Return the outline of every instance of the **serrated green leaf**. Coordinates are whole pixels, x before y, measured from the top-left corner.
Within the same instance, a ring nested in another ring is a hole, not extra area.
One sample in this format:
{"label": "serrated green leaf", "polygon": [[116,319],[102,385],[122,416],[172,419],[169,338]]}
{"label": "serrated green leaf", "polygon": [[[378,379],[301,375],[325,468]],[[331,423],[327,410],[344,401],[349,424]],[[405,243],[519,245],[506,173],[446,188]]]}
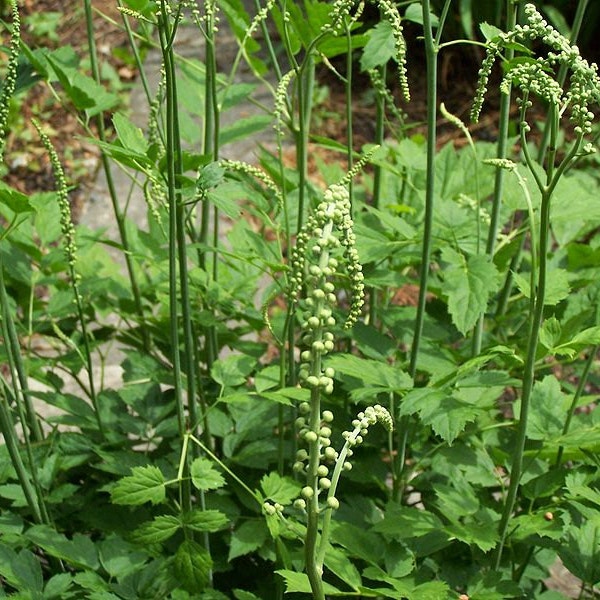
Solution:
{"label": "serrated green leaf", "polygon": [[472,329],[480,317],[485,313],[490,296],[498,289],[499,284],[498,271],[488,256],[478,255],[471,256],[467,259],[461,254],[449,248],[445,248],[442,252],[442,259],[450,265],[444,268],[444,280],[441,291],[448,297],[448,308],[454,324],[463,335]]}
{"label": "serrated green leaf", "polygon": [[25,537],[54,557],[65,561],[74,566],[90,569],[98,569],[100,565],[98,558],[98,553],[96,547],[89,537],[76,533],[71,540],[64,535],[57,532],[52,528],[46,525],[36,525],[28,529],[24,534]]}
{"label": "serrated green leaf", "polygon": [[113,503],[124,505],[138,505],[150,502],[153,504],[158,504],[165,501],[166,493],[164,476],[158,467],[150,465],[141,467],[133,467],[132,474],[119,480],[111,491],[111,499]]}
{"label": "serrated green leaf", "polygon": [[86,111],[89,116],[94,116],[105,110],[112,108],[119,102],[118,96],[109,92],[92,78],[84,74],[78,69],[61,62],[59,56],[54,52],[46,54],[46,59],[52,67],[64,90],[75,107],[79,110]]}
{"label": "serrated green leaf", "polygon": [[137,154],[146,154],[148,147],[148,143],[143,134],[142,130],[131,122],[126,116],[121,113],[114,113],[112,121],[119,140],[122,145],[125,149],[130,150]]}
{"label": "serrated green leaf", "polygon": [[545,320],[540,331],[539,340],[542,345],[551,351],[559,341],[562,333],[562,328],[560,323],[554,316]]}
{"label": "serrated green leaf", "polygon": [[330,571],[354,590],[357,591],[362,584],[362,580],[358,571],[355,566],[341,549],[333,547],[328,549],[325,558],[325,565]]}
{"label": "serrated green leaf", "polygon": [[447,442],[451,444],[464,429],[467,423],[474,421],[478,414],[482,413],[482,408],[449,395],[449,391],[429,388],[418,388],[408,393],[403,400],[399,410],[401,414],[413,414],[418,413],[421,420],[425,425],[431,426],[435,433]]}
{"label": "serrated green leaf", "polygon": [[218,162],[213,162],[203,166],[199,169],[196,181],[196,187],[200,193],[208,191],[208,190],[217,186],[222,182],[225,172],[225,168]]}
{"label": "serrated green leaf", "polygon": [[[569,282],[568,272],[563,269],[551,269],[547,275],[547,281],[544,299],[544,305],[548,306],[552,306],[557,304],[568,296],[571,290]],[[526,298],[530,298],[531,293],[529,275],[526,277],[518,273],[514,273],[513,278],[517,286]]]}
{"label": "serrated green leaf", "polygon": [[[284,579],[286,587],[286,593],[295,593],[295,592],[308,594],[312,594],[310,583],[306,574],[283,569],[274,571]],[[336,595],[347,596],[347,592],[342,592],[333,586],[325,582],[323,584],[324,591],[326,595]]]}
{"label": "serrated green leaf", "polygon": [[349,556],[356,557],[375,564],[387,551],[385,546],[381,537],[360,527],[347,522],[341,523],[333,522],[331,538],[333,542],[345,548]]}
{"label": "serrated green leaf", "polygon": [[174,558],[174,572],[182,587],[187,591],[193,594],[197,594],[206,588],[210,581],[210,571],[212,567],[212,560],[209,553],[199,544],[191,540],[185,540],[179,547]]}
{"label": "serrated green leaf", "polygon": [[474,544],[484,553],[489,551],[495,547],[499,540],[499,535],[497,529],[497,523],[486,521],[481,521],[474,519],[462,523],[456,522],[445,527],[446,532],[457,539],[469,545]]}
{"label": "serrated green leaf", "polygon": [[[421,4],[417,3],[418,4],[411,4],[408,6],[404,15],[404,19],[411,21],[418,24],[423,25],[423,12]],[[434,14],[430,12],[430,19],[432,28],[437,28],[439,24],[439,18]]]}
{"label": "serrated green leaf", "polygon": [[563,532],[564,524],[560,518],[554,518],[550,520],[542,512],[518,515],[511,520],[511,539],[520,542],[524,541],[533,536],[547,537],[551,539],[558,540],[563,537]]}
{"label": "serrated green leaf", "polygon": [[73,577],[68,573],[60,573],[51,577],[47,582],[44,588],[44,595],[43,593],[44,600],[61,600],[64,598],[68,597],[66,593],[72,585],[73,581]]}
{"label": "serrated green leaf", "polygon": [[548,375],[541,381],[536,382],[531,395],[529,417],[527,424],[527,438],[534,440],[547,440],[561,435],[569,404],[569,399],[561,390],[559,382],[554,375]]}
{"label": "serrated green leaf", "polygon": [[29,593],[26,597],[38,597],[42,591],[44,582],[40,562],[33,553],[26,549],[22,549],[19,553],[14,555],[11,566],[13,575],[16,581],[16,586],[20,591]]}
{"label": "serrated green leaf", "polygon": [[571,340],[551,348],[552,353],[559,355],[568,356],[572,358],[576,356],[578,352],[582,351],[585,347],[600,345],[600,327],[596,326],[584,330],[575,335]]}
{"label": "serrated green leaf", "polygon": [[434,531],[439,531],[443,529],[443,523],[435,514],[414,508],[390,504],[387,507],[383,520],[379,521],[373,526],[372,530],[383,534],[383,535],[399,539],[406,539],[422,537]]}
{"label": "serrated green leaf", "polygon": [[368,32],[368,41],[364,47],[360,61],[360,66],[363,71],[367,71],[376,67],[387,64],[388,61],[396,55],[395,42],[391,24],[386,20],[380,22],[372,29]]}
{"label": "serrated green leaf", "polygon": [[271,127],[273,120],[273,116],[261,115],[263,114],[245,118],[237,119],[234,124],[224,128],[220,131],[219,142],[221,146],[246,138],[251,135],[257,133],[267,130]]}
{"label": "serrated green leaf", "polygon": [[595,521],[586,521],[580,528],[573,525],[568,529],[566,541],[560,545],[558,554],[566,568],[574,575],[590,585],[597,585],[600,581],[600,562],[598,558],[600,554],[600,518]]}
{"label": "serrated green leaf", "polygon": [[239,386],[245,383],[248,376],[253,370],[256,365],[256,359],[247,355],[231,355],[223,359],[219,359],[214,362],[211,371],[212,378],[220,385],[226,387],[234,387]]}
{"label": "serrated green leaf", "polygon": [[201,457],[197,457],[192,463],[190,470],[193,485],[198,489],[206,491],[213,489],[217,489],[225,485],[225,481],[222,475],[214,467],[212,462],[208,459]]}
{"label": "serrated green leaf", "polygon": [[502,30],[486,22],[482,22],[484,23],[480,23],[479,27],[486,41],[490,41],[498,37],[503,34]]}
{"label": "serrated green leaf", "polygon": [[182,524],[187,527],[195,531],[202,532],[214,532],[224,528],[228,524],[229,520],[226,515],[219,511],[214,509],[202,510],[198,509],[183,514],[182,519]]}
{"label": "serrated green leaf", "polygon": [[231,537],[228,560],[230,561],[237,557],[251,553],[261,547],[268,537],[268,529],[266,524],[263,519],[258,520],[248,520],[234,530]]}
{"label": "serrated green leaf", "polygon": [[371,396],[375,395],[375,387],[380,391],[387,391],[400,393],[412,388],[413,384],[412,380],[409,375],[399,368],[379,361],[362,358],[349,354],[337,354],[327,360],[327,366],[333,367],[335,371],[345,374],[360,380],[365,384],[365,388],[371,390]]}
{"label": "serrated green leaf", "polygon": [[289,504],[298,497],[301,487],[299,483],[289,478],[282,477],[275,471],[263,476],[261,480],[261,488],[265,499],[285,505]]}
{"label": "serrated green leaf", "polygon": [[165,541],[174,535],[181,527],[181,523],[178,518],[172,515],[161,515],[154,518],[151,522],[145,523],[136,529],[133,533],[133,538],[136,543],[144,545],[159,544]]}
{"label": "serrated green leaf", "polygon": [[3,182],[0,182],[0,204],[8,207],[14,214],[31,213],[35,212],[35,207],[31,205],[29,197],[22,193],[10,187]]}

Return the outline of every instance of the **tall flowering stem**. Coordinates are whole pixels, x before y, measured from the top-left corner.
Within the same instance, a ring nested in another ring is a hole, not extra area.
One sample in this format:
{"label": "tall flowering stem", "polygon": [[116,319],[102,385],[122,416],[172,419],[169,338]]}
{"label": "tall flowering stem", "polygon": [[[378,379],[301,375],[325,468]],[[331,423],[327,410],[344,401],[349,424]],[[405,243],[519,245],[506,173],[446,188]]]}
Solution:
{"label": "tall flowering stem", "polygon": [[83,358],[86,366],[88,385],[88,393],[91,400],[100,434],[104,436],[104,429],[99,408],[93,372],[93,364],[89,334],[83,308],[83,299],[80,292],[79,281],[81,276],[76,272],[77,252],[77,244],[68,195],[68,188],[65,175],[57,153],[49,138],[42,130],[38,122],[33,122],[49,155],[56,183],[57,196],[61,214],[61,228],[63,236],[66,256],[71,285],[73,290],[77,314],[81,329],[83,349]]}
{"label": "tall flowering stem", "polygon": [[[350,310],[343,327],[350,328],[359,317],[364,301],[364,287],[362,269],[355,245],[348,190],[343,184],[336,184],[327,189],[323,200],[309,217],[297,237],[296,246],[292,252],[291,297],[292,303],[299,302],[302,313],[302,350],[299,377],[302,386],[310,390],[310,402],[301,403],[297,425],[302,446],[297,454],[294,470],[305,475],[307,481],[295,506],[307,513],[307,529],[305,541],[305,554],[306,570],[315,600],[324,600],[322,577],[332,511],[340,507],[335,492],[342,471],[351,467],[346,458],[351,455],[351,448],[362,441],[362,436],[370,425],[384,418],[391,427],[391,416],[383,407],[369,408],[354,422],[354,430],[345,434],[345,445],[339,454],[332,446],[330,425],[334,417],[330,410],[321,410],[321,397],[333,393],[334,370],[324,365],[324,357],[334,349],[334,328],[337,323],[333,315],[337,302],[334,280],[345,275],[350,278]],[[329,478],[330,468],[334,474]]]}
{"label": "tall flowering stem", "polygon": [[[530,300],[528,339],[521,397],[521,404],[511,465],[510,479],[499,527],[500,540],[496,549],[496,568],[500,566],[521,479],[530,401],[535,380],[535,362],[544,309],[547,279],[547,258],[550,233],[550,210],[553,193],[560,178],[578,157],[594,151],[590,144],[585,144],[585,136],[591,133],[593,114],[589,107],[600,100],[600,80],[597,67],[581,57],[577,48],[545,21],[533,4],[526,4],[525,11],[527,22],[523,25],[516,25],[511,31],[501,34],[489,43],[480,73],[479,85],[471,115],[476,121],[481,110],[488,79],[495,60],[507,46],[537,41],[550,48],[545,56],[534,60],[510,62],[500,89],[505,94],[509,93],[512,84],[519,92],[521,146],[524,159],[541,194],[537,257],[537,277],[533,272]],[[538,96],[548,104],[549,149],[545,156],[545,176],[538,173],[528,147],[528,134],[531,128],[527,121],[528,109],[533,105],[529,96]],[[557,143],[560,119],[567,114],[576,136],[561,161],[557,163]],[[568,87],[563,88],[561,71],[570,73]]]}

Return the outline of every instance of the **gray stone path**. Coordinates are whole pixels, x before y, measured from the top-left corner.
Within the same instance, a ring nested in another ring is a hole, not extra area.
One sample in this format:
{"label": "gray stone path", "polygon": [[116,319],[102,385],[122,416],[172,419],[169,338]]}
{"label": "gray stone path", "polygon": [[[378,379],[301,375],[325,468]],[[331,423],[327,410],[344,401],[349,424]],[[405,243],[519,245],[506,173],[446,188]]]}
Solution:
{"label": "gray stone path", "polygon": [[[84,205],[80,223],[93,229],[104,229],[108,238],[118,242],[119,237],[104,171],[100,166],[96,181]],[[147,208],[140,185],[133,182],[132,175],[114,163],[111,171],[122,206],[127,206],[126,217],[143,229],[147,226]],[[122,382],[122,370],[120,365],[124,357],[115,343],[101,351],[105,354],[103,367],[99,360],[94,375],[102,378],[102,387],[119,388]],[[258,143],[273,144],[273,131],[270,127],[263,132],[224,146],[221,154],[231,160],[255,161],[255,151]],[[178,32],[175,48],[177,53],[186,58],[204,59],[204,41],[196,26],[183,25]],[[146,129],[149,113],[149,105],[141,82],[139,78],[130,93],[130,119],[142,129]],[[224,30],[218,36],[218,67],[221,72],[227,73],[237,52],[238,46],[233,35]],[[222,114],[221,126],[226,127],[241,119],[265,113],[253,103],[248,101],[231,108]],[[153,93],[158,85],[162,60],[159,49],[152,49],[147,55],[144,65],[147,79]],[[263,105],[272,106],[273,100],[270,91],[263,85],[254,90],[252,97]],[[257,83],[252,74],[242,68],[237,73],[236,82]],[[75,393],[81,391],[73,388],[76,383],[67,382],[68,391]],[[229,224],[223,221],[220,225],[220,231],[225,235]]]}

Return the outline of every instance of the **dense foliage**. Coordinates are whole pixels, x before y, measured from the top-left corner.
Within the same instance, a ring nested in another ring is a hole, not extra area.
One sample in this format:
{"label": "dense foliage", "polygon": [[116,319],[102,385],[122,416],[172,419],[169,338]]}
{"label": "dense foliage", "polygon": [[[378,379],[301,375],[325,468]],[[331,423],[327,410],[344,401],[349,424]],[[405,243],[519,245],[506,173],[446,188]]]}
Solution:
{"label": "dense foliage", "polygon": [[[551,569],[561,562],[579,585],[579,597],[595,597],[600,581],[600,413],[595,409],[598,388],[600,216],[596,113],[600,97],[600,77],[575,46],[589,3],[579,0],[570,25],[556,6],[491,1],[489,16],[465,1],[395,3],[381,0],[363,21],[363,4],[350,0],[258,3],[250,11],[238,0],[127,0],[118,3],[149,106],[149,123],[140,129],[104,80],[94,41],[91,0],[84,0],[90,51],[84,60],[69,48],[29,47],[20,41],[19,8],[14,3],[0,101],[0,138],[4,144],[25,89],[38,77],[77,113],[99,151],[111,195],[117,238],[72,222],[68,174],[43,122],[34,124],[53,169],[56,191],[26,194],[0,183],[0,430],[0,597],[27,599],[261,599],[346,597],[427,599],[566,598],[549,583]],[[500,90],[496,142],[480,141],[437,97],[437,60],[460,34],[480,45],[482,62],[470,116],[474,124],[485,111],[488,88]],[[405,22],[420,27],[427,65],[426,134],[415,134],[402,109],[410,102],[411,58],[404,35]],[[329,139],[319,134],[317,66],[327,69],[346,91],[345,138]],[[360,73],[374,104],[375,138],[358,149],[352,134],[354,78]],[[147,225],[128,217],[129,201],[113,185],[117,168],[131,175],[131,196],[146,202]],[[202,60],[178,54],[176,42],[182,26],[193,26],[205,42]],[[161,54],[161,81],[153,91],[140,55],[152,46]],[[216,69],[220,43],[231,29],[239,48],[227,73]],[[465,144],[437,145],[436,128],[442,119],[458,129]],[[236,154],[236,144],[266,131],[250,157]],[[118,358],[123,371],[119,383],[106,384],[105,368]],[[252,100],[264,111],[241,119],[239,109]]]}

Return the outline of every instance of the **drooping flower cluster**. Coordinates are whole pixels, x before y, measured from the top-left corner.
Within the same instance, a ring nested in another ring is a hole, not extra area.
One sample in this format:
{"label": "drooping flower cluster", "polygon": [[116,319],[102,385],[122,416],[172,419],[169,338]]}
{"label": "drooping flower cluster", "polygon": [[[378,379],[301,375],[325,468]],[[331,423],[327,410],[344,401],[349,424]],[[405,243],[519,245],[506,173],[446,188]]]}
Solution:
{"label": "drooping flower cluster", "polygon": [[77,278],[74,273],[74,269],[77,258],[77,248],[75,227],[73,223],[71,209],[68,194],[68,187],[65,175],[60,160],[54,147],[49,137],[42,131],[40,124],[36,121],[32,121],[37,130],[44,146],[49,156],[56,184],[56,192],[61,215],[60,221],[62,234],[64,238],[64,248],[66,257],[70,268],[74,277],[74,284],[77,284]]}
{"label": "drooping flower cluster", "polygon": [[0,156],[1,158],[7,132],[7,126],[10,100],[14,92],[17,78],[17,66],[20,49],[20,18],[17,3],[13,1],[12,6],[13,20],[9,56],[6,73],[0,94]]}
{"label": "drooping flower cluster", "polygon": [[[487,43],[487,52],[479,72],[479,78],[476,96],[471,112],[471,120],[477,122],[483,103],[491,70],[496,58],[501,55],[503,49],[513,44],[526,44],[533,41],[540,41],[550,49],[544,57],[539,57],[534,61],[515,62],[504,76],[501,90],[506,93],[513,82],[524,95],[532,93],[561,108],[566,107],[570,112],[570,120],[575,126],[576,133],[585,134],[591,132],[591,121],[595,115],[590,111],[589,106],[600,101],[600,81],[597,64],[590,63],[580,56],[578,48],[546,22],[533,4],[527,4],[524,9],[527,21],[525,25],[517,25],[510,31],[499,35]],[[561,65],[569,71],[569,84],[566,92],[552,75]]]}
{"label": "drooping flower cluster", "polygon": [[351,299],[350,310],[344,326],[348,328],[354,324],[360,314],[364,301],[364,278],[355,245],[355,236],[353,232],[353,223],[350,213],[350,201],[347,189],[341,185],[333,185],[324,192],[324,199],[317,207],[297,236],[296,246],[292,252],[292,267],[290,295],[294,302],[298,301],[304,287],[311,293],[303,302],[306,310],[303,321],[303,326],[307,331],[307,341],[312,345],[317,342],[322,342],[323,329],[330,328],[336,325],[331,313],[337,301],[334,291],[334,285],[329,279],[338,274],[339,260],[332,255],[339,249],[343,248],[344,269],[350,279],[350,289]]}

